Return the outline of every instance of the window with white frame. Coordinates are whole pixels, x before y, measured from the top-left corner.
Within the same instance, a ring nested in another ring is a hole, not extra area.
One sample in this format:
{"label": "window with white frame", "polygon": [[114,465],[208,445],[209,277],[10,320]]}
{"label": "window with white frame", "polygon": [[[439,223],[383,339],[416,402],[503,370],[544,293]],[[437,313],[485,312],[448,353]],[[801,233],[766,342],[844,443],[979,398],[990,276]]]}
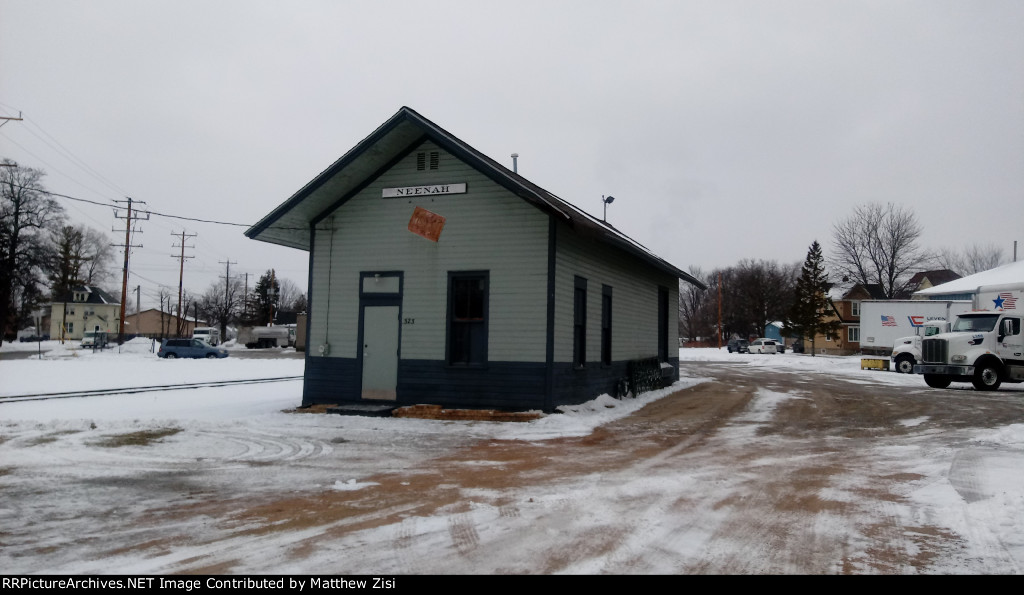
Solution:
{"label": "window with white frame", "polygon": [[851,315],[858,317],[860,316],[860,302],[856,301],[851,301]]}
{"label": "window with white frame", "polygon": [[859,326],[852,326],[848,328],[848,341],[853,342],[859,342]]}

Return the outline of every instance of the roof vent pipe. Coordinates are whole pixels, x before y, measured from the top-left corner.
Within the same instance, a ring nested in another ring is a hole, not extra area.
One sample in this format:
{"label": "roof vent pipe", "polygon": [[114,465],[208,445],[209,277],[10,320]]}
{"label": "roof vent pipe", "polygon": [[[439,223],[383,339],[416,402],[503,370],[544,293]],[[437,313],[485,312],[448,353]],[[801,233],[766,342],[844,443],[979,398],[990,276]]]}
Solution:
{"label": "roof vent pipe", "polygon": [[513,172],[517,174],[517,165],[518,153],[512,153],[511,155],[513,162]]}

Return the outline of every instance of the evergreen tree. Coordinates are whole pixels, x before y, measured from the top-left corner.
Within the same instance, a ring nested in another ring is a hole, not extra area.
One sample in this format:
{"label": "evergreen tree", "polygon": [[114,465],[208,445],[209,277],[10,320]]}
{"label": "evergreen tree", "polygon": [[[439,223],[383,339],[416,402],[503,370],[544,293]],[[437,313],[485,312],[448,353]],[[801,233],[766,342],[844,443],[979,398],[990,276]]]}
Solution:
{"label": "evergreen tree", "polygon": [[837,319],[829,319],[834,308],[828,294],[830,287],[824,265],[824,259],[819,243],[815,240],[809,249],[796,285],[793,304],[785,331],[798,334],[806,344],[806,337],[811,337],[811,354],[814,355],[814,337],[819,334],[837,334],[841,328],[841,322]]}
{"label": "evergreen tree", "polygon": [[272,268],[262,275],[256,285],[250,297],[250,307],[252,311],[253,323],[260,325],[272,324],[278,309],[278,298],[280,294],[280,284]]}

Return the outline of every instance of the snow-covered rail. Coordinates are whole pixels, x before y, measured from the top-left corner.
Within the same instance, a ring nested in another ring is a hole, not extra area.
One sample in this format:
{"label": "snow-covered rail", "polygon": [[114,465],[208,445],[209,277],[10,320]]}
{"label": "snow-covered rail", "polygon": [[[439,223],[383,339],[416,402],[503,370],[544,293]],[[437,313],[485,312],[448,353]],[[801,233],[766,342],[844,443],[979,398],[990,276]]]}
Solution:
{"label": "snow-covered rail", "polygon": [[75,398],[121,394],[129,394],[173,390],[178,390],[265,383],[301,380],[302,375],[251,379],[213,381],[192,383],[181,383],[165,385],[139,386],[120,388],[109,388],[89,390],[4,396],[0,396],[0,404],[23,401],[68,398]]}

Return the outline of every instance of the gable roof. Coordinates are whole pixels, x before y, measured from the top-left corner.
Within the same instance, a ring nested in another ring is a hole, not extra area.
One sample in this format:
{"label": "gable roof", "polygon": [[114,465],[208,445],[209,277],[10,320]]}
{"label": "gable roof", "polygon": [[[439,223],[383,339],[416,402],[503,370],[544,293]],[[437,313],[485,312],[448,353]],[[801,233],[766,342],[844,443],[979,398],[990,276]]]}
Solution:
{"label": "gable roof", "polygon": [[852,283],[847,281],[840,284],[836,284],[831,287],[828,293],[829,297],[833,302],[852,299],[878,299],[883,300],[887,298],[880,284],[872,284]]}
{"label": "gable roof", "polygon": [[922,271],[914,274],[908,282],[908,286],[913,287],[917,287],[927,279],[932,286],[955,280],[962,277],[954,271],[947,269],[940,269],[942,270]]}
{"label": "gable roof", "polygon": [[659,257],[642,245],[605,222],[600,221],[486,156],[408,107],[402,107],[392,117],[270,213],[244,232],[248,238],[309,251],[311,238],[310,225],[345,199],[359,191],[408,152],[428,140],[467,163],[499,185],[580,233],[630,253],[652,266],[704,289],[702,282]]}
{"label": "gable roof", "polygon": [[[95,286],[76,286],[68,293],[53,301],[56,303],[76,303],[99,304],[108,304],[119,305],[120,301],[103,290]],[[74,294],[84,292],[88,294],[85,302],[74,302]]]}

